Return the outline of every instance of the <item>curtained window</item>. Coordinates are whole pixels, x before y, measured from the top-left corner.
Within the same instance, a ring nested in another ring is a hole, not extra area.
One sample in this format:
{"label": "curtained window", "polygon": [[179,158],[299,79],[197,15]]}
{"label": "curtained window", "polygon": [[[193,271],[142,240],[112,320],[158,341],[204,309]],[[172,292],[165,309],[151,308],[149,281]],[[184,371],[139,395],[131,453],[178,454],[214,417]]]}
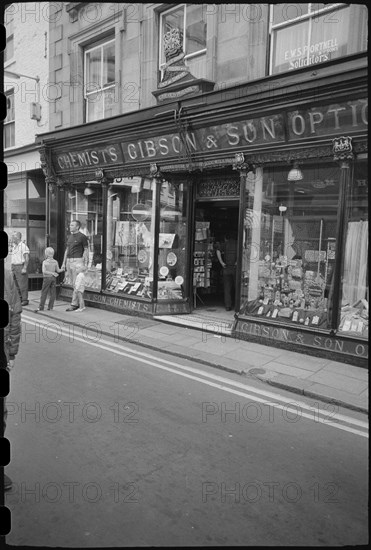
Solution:
{"label": "curtained window", "polygon": [[332,4],[278,4],[271,7],[270,27],[271,39],[270,66],[270,75],[321,63],[359,52],[366,51],[367,47],[367,7],[360,5]]}

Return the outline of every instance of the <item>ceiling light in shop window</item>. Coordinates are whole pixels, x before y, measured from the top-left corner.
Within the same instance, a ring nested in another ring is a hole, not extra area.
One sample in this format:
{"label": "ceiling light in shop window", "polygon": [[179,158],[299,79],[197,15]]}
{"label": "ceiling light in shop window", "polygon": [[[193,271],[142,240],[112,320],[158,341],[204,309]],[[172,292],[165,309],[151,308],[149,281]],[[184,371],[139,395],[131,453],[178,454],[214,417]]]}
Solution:
{"label": "ceiling light in shop window", "polygon": [[299,167],[298,163],[295,162],[292,167],[288,174],[288,181],[299,181],[303,180],[303,174]]}
{"label": "ceiling light in shop window", "polygon": [[86,188],[85,187],[84,194],[85,196],[89,196],[93,194],[94,194],[95,191],[91,188],[90,184],[89,182]]}

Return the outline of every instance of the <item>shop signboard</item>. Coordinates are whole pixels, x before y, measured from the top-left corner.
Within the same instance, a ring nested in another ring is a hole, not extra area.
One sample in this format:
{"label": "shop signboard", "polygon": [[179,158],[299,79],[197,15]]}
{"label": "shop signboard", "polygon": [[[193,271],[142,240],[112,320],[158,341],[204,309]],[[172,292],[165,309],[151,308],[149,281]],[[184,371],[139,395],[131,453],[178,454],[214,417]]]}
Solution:
{"label": "shop signboard", "polygon": [[146,163],[160,160],[179,158],[180,154],[194,155],[224,151],[237,148],[262,147],[299,141],[304,139],[367,131],[368,98],[361,98],[353,100],[287,111],[282,113],[254,117],[188,131],[181,136],[177,133],[153,136],[134,140],[100,144],[94,147],[80,148],[62,152],[55,152],[53,157],[55,173],[59,174],[77,169],[99,166],[104,169],[113,165],[128,165],[142,161]]}
{"label": "shop signboard", "polygon": [[355,358],[368,359],[368,342],[354,341],[340,338],[317,332],[306,332],[279,326],[268,325],[239,318],[235,328],[235,336],[243,339],[247,337],[258,338],[262,343],[266,340],[288,344],[299,345],[301,346],[342,355],[347,355]]}
{"label": "shop signboard", "polygon": [[71,148],[70,150],[62,152],[56,152],[54,155],[54,166],[56,173],[58,173],[81,168],[87,168],[97,166],[103,167],[119,163],[123,161],[120,147],[118,143],[106,143],[102,144],[98,144],[90,147],[78,148]]}
{"label": "shop signboard", "polygon": [[[85,300],[88,304],[90,303],[99,304],[103,309],[107,307],[111,310],[115,310],[121,312],[127,310],[127,311],[136,312],[144,314],[148,313],[148,314],[152,313],[152,303],[150,302],[142,301],[106,294],[90,291],[86,288],[85,295]],[[72,289],[67,287],[62,287],[60,294],[60,297],[65,298],[70,298],[72,295]]]}
{"label": "shop signboard", "polygon": [[357,100],[312,107],[308,109],[298,109],[287,113],[287,117],[289,136],[289,141],[293,141],[310,137],[320,137],[343,133],[358,130],[368,130],[368,122],[367,118],[368,110],[368,99],[357,99]]}

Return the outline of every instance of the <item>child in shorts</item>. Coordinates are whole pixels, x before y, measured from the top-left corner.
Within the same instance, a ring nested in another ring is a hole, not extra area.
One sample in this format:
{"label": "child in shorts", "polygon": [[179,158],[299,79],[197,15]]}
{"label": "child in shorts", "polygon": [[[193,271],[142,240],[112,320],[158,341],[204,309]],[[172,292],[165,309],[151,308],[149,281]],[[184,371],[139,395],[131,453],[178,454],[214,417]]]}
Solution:
{"label": "child in shorts", "polygon": [[48,295],[49,293],[49,297],[48,310],[52,310],[53,308],[56,296],[56,280],[59,274],[65,270],[59,268],[59,264],[54,258],[54,249],[51,247],[46,247],[44,255],[45,255],[45,259],[42,264],[43,282],[39,307],[35,312],[39,312],[44,310],[45,304]]}

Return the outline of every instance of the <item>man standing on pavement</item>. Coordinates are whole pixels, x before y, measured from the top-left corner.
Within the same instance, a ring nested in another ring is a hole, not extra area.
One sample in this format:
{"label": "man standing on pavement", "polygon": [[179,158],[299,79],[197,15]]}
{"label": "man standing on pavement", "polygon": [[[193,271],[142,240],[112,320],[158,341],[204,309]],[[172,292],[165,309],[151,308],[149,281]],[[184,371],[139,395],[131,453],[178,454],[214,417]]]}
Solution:
{"label": "man standing on pavement", "polygon": [[[21,335],[21,317],[22,307],[19,293],[15,285],[15,281],[8,267],[4,267],[4,299],[8,304],[9,315],[8,320],[8,324],[4,329],[4,348],[6,363],[6,367],[9,374],[14,366],[16,356],[18,352]],[[4,474],[4,490],[9,490],[12,486],[12,482],[10,478]],[[5,433],[7,415],[6,400],[4,396],[4,405],[3,428]]]}
{"label": "man standing on pavement", "polygon": [[[87,267],[88,265],[89,254],[88,241],[87,237],[80,231],[81,223],[77,220],[72,220],[70,223],[70,234],[67,240],[67,244],[61,269],[66,271],[66,280],[70,285],[74,286],[76,275],[76,265],[81,264]],[[78,304],[72,302],[67,311],[72,311],[79,308]]]}
{"label": "man standing on pavement", "polygon": [[237,241],[229,234],[225,234],[225,240],[216,251],[217,257],[223,269],[223,275],[224,297],[225,308],[228,312],[231,310],[234,304],[235,293],[236,277],[237,249]]}
{"label": "man standing on pavement", "polygon": [[11,254],[11,268],[19,294],[20,294],[22,306],[28,305],[28,278],[27,269],[29,261],[29,257],[30,251],[26,244],[22,240],[22,234],[19,232],[14,232],[12,236],[12,242],[13,244]]}

